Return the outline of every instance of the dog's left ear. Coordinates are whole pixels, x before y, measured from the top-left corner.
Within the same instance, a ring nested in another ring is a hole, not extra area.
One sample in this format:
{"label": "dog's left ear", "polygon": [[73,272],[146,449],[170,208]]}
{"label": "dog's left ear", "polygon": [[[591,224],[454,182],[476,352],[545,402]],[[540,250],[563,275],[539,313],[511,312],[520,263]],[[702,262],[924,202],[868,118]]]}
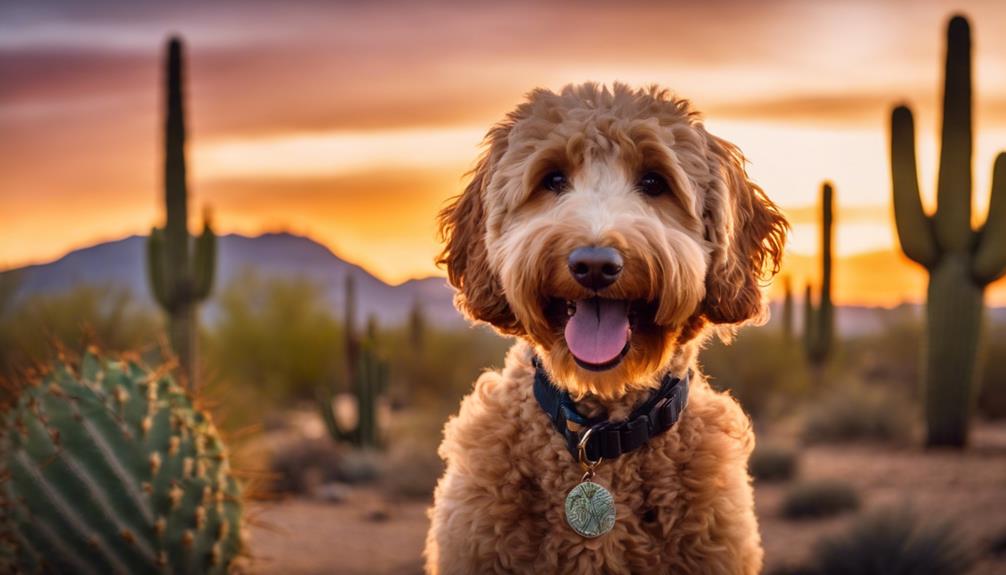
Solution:
{"label": "dog's left ear", "polygon": [[706,278],[706,294],[703,304],[702,315],[711,322],[719,324],[737,324],[753,319],[757,320],[764,317],[764,305],[759,284],[778,272],[789,224],[776,205],[768,199],[761,188],[749,180],[746,173],[744,156],[736,146],[706,133],[712,176],[706,194],[703,217],[706,237],[714,247]]}

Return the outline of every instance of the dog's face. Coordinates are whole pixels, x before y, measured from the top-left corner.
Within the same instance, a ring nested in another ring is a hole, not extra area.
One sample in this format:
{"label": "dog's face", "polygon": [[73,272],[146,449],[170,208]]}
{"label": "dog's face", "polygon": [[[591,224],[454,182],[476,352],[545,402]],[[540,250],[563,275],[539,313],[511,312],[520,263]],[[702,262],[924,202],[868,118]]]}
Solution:
{"label": "dog's face", "polygon": [[487,149],[465,191],[441,213],[441,230],[447,244],[440,258],[458,292],[456,303],[470,318],[490,323],[500,331],[530,339],[559,383],[574,392],[613,396],[629,388],[649,385],[666,370],[676,349],[699,334],[705,324],[738,324],[763,315],[759,279],[778,268],[787,224],[775,207],[745,175],[742,156],[734,146],[707,133],[687,104],[655,89],[634,91],[617,84],[612,90],[588,84],[565,88],[560,94],[539,90],[487,134]]}

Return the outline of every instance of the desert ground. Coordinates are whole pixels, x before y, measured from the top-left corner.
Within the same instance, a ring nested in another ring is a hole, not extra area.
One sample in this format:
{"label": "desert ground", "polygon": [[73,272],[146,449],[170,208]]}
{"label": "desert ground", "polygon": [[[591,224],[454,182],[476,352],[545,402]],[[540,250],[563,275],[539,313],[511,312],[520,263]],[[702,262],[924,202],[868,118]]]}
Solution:
{"label": "desert ground", "polygon": [[[778,511],[788,483],[756,484],[756,501],[766,553],[765,573],[786,573],[786,568],[802,564],[819,538],[839,532],[862,512],[887,507],[908,505],[923,518],[954,523],[979,559],[973,575],[992,575],[1006,571],[1006,424],[982,425],[975,431],[972,448],[963,452],[861,445],[807,447],[800,451],[799,476],[802,480],[837,479],[857,489],[861,499],[861,508],[830,519],[785,520]],[[299,575],[330,573],[353,574],[412,574],[421,572],[421,552],[427,525],[426,500],[392,498],[373,486],[347,487],[339,502],[326,502],[305,498],[291,498],[254,505],[255,522],[249,542],[255,556],[250,567],[251,573]]]}

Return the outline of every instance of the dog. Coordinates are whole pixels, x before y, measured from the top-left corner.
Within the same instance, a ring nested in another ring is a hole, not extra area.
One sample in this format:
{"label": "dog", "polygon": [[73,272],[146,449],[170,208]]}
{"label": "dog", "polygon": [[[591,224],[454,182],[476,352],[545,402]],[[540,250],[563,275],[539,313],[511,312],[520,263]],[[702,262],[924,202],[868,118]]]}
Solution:
{"label": "dog", "polygon": [[[501,371],[485,371],[445,427],[439,453],[447,467],[436,488],[424,555],[427,573],[613,573],[752,574],[760,571],[763,557],[747,463],[755,441],[750,421],[734,398],[712,389],[700,372],[697,353],[712,333],[728,339],[737,326],[767,318],[760,285],[778,271],[789,224],[776,206],[746,174],[744,155],[734,145],[707,132],[691,103],[657,87],[638,89],[589,83],[553,91],[538,89],[486,135],[483,152],[466,188],[441,211],[439,221],[444,247],[438,259],[456,292],[455,304],[471,321],[491,324],[499,333],[517,337]],[[645,405],[649,418],[633,413]]]}

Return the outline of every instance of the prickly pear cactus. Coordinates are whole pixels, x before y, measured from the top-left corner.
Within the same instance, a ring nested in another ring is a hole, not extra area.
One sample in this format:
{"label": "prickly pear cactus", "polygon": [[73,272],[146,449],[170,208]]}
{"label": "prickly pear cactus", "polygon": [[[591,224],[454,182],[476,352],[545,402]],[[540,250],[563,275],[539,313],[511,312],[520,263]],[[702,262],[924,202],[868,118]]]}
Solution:
{"label": "prickly pear cactus", "polygon": [[241,548],[242,508],[239,485],[230,470],[226,449],[208,415],[196,409],[184,390],[165,373],[151,372],[135,362],[111,361],[88,352],[77,369],[61,361],[37,384],[28,386],[0,420],[0,537],[5,544],[0,560],[8,560],[7,571],[34,573],[226,573]]}

